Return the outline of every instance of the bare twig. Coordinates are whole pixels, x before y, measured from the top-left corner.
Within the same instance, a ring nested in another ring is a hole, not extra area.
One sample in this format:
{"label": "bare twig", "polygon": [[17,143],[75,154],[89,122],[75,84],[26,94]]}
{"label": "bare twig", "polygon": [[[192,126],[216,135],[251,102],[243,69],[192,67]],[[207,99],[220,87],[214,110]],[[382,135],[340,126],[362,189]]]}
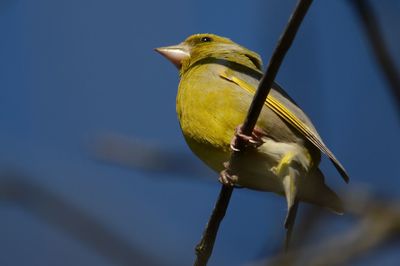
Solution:
{"label": "bare twig", "polygon": [[68,234],[106,258],[116,265],[161,265],[164,264],[146,253],[140,247],[136,247],[131,243],[108,228],[103,224],[80,208],[75,206],[59,196],[45,188],[30,182],[24,175],[10,173],[0,173],[0,201],[6,201],[16,204],[40,218],[45,222],[52,225]]}
{"label": "bare twig", "polygon": [[283,60],[287,52],[291,46],[304,17],[306,14],[313,0],[300,0],[291,16],[283,34],[281,36],[269,62],[265,73],[261,80],[255,95],[242,129],[243,133],[250,136],[257,121],[268,94]]}
{"label": "bare twig", "polygon": [[197,258],[195,262],[194,266],[206,265],[208,260],[211,255],[220,223],[225,215],[233,189],[230,186],[228,190],[226,186],[222,186],[221,189],[220,194],[209,221],[203,234],[203,236],[200,242],[196,247]]}
{"label": "bare twig", "polygon": [[[276,75],[284,58],[294,39],[304,17],[313,0],[300,0],[297,5],[275,49],[267,67],[265,74],[261,80],[255,95],[242,128],[244,134],[250,136],[253,130]],[[221,222],[225,214],[234,188],[230,186],[222,186],[219,197],[199,244],[196,248],[197,257],[194,265],[206,265],[208,260],[211,255],[218,229]],[[240,156],[240,152],[234,151],[230,159],[228,170],[231,174],[235,172],[235,167]],[[243,152],[245,144],[239,138],[238,145],[239,149]]]}
{"label": "bare twig", "polygon": [[[347,213],[357,218],[355,224],[342,232],[337,232],[333,235],[316,243],[314,238],[312,245],[303,246],[289,252],[253,265],[286,266],[309,265],[317,266],[318,265],[347,265],[364,256],[369,256],[387,244],[400,239],[400,202],[396,202],[374,198],[369,195],[358,196],[366,191],[351,191],[346,199]],[[305,223],[322,223],[323,216],[315,217],[316,212],[311,212],[303,218]],[[308,230],[308,235],[312,232]]]}
{"label": "bare twig", "polygon": [[367,0],[350,0],[354,4],[355,10],[359,16],[371,45],[377,61],[378,61],[387,80],[391,89],[392,94],[395,99],[399,112],[400,110],[400,72],[398,71],[384,42],[384,40],[379,28],[377,19],[372,8],[369,4]]}
{"label": "bare twig", "polygon": [[187,180],[189,174],[190,178],[209,180],[215,180],[210,177],[206,178],[212,172],[210,170],[184,152],[180,152],[172,149],[162,144],[154,144],[151,140],[139,138],[132,136],[128,137],[118,133],[99,134],[89,148],[92,157],[104,163],[108,163],[120,166],[153,173],[159,173],[170,174],[176,177],[183,177]]}

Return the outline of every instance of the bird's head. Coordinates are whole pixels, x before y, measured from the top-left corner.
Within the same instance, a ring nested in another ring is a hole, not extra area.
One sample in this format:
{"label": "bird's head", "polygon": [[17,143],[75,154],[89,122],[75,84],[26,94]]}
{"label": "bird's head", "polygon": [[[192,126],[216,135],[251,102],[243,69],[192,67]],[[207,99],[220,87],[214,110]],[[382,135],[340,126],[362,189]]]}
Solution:
{"label": "bird's head", "polygon": [[184,67],[194,63],[199,60],[210,57],[214,57],[218,59],[227,59],[232,60],[238,63],[244,59],[250,62],[257,69],[261,70],[262,64],[261,58],[258,54],[247,49],[235,43],[229,39],[213,34],[196,34],[190,36],[180,44],[171,46],[156,48],[155,50],[172,62],[180,71],[182,67]]}

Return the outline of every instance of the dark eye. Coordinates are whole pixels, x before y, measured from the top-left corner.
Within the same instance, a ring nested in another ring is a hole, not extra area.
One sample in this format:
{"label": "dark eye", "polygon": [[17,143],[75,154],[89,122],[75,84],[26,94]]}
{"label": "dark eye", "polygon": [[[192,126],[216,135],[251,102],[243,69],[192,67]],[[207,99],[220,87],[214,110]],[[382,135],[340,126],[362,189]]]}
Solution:
{"label": "dark eye", "polygon": [[201,42],[211,42],[212,40],[213,39],[207,36],[206,36],[201,38]]}

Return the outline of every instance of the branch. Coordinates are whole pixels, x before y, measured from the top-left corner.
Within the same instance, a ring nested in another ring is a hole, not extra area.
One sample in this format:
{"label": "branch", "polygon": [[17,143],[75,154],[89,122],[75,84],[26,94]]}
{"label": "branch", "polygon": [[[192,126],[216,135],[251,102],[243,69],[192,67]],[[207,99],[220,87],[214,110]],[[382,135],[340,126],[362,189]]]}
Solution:
{"label": "branch", "polygon": [[371,45],[377,61],[380,65],[389,85],[389,86],[397,104],[398,109],[400,112],[400,73],[397,69],[386,46],[385,45],[383,37],[379,29],[377,20],[375,15],[372,9],[367,0],[352,0],[351,2],[354,4],[355,10],[358,14],[363,25],[368,39]]}
{"label": "branch", "polygon": [[197,258],[194,265],[197,266],[207,265],[207,261],[211,255],[215,241],[219,226],[226,212],[233,190],[233,188],[222,185],[218,199],[211,216],[205,230],[204,230],[202,238],[200,242],[196,247],[196,252]]}
{"label": "branch", "polygon": [[118,133],[108,133],[95,136],[94,141],[89,147],[89,151],[93,158],[102,162],[152,173],[159,173],[170,174],[179,177],[184,177],[187,181],[187,175],[195,179],[212,180],[212,177],[205,178],[211,171],[198,162],[193,159],[184,152],[179,152],[168,147],[162,144],[154,144],[151,140],[139,138],[134,136],[128,137]]}
{"label": "branch", "polygon": [[[287,266],[306,265],[314,266],[321,265],[348,265],[354,262],[361,258],[372,255],[381,251],[383,247],[388,247],[388,244],[398,244],[400,239],[400,202],[397,200],[385,200],[374,197],[366,191],[360,190],[350,190],[345,198],[346,211],[352,218],[356,218],[354,225],[339,232],[335,232],[328,237],[321,239],[317,242],[311,231],[303,232],[303,237],[308,239],[308,245],[300,247],[287,253],[249,265]],[[314,210],[305,215],[303,222],[305,224],[311,223],[317,227],[322,224],[324,218],[318,210],[314,206]]]}
{"label": "branch", "polygon": [[[250,136],[253,130],[276,75],[284,58],[294,39],[304,17],[313,0],[300,0],[291,16],[282,36],[281,36],[270,60],[265,73],[261,80],[253,100],[242,128],[244,134]],[[218,229],[221,222],[225,214],[234,188],[230,186],[222,186],[220,192],[219,197],[202,237],[201,241],[196,248],[196,253],[197,257],[194,265],[198,266],[202,265],[206,265],[208,260],[211,255]],[[240,152],[234,151],[230,159],[228,169],[228,173],[233,173],[237,163]],[[244,150],[245,143],[239,138],[237,143],[240,150]]]}
{"label": "branch", "polygon": [[79,241],[82,244],[108,259],[115,265],[161,265],[161,263],[156,257],[145,254],[143,249],[131,243],[125,238],[120,236],[89,214],[83,209],[70,203],[55,193],[45,188],[30,182],[27,176],[22,175],[11,172],[0,172],[0,203],[5,201],[13,203],[40,218],[45,222],[53,226]]}

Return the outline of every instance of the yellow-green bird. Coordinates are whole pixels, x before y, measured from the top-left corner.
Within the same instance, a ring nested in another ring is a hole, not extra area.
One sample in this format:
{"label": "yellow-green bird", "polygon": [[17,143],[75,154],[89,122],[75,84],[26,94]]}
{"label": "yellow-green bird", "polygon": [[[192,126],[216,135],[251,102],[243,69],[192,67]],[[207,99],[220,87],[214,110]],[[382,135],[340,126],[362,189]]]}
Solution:
{"label": "yellow-green bird", "polygon": [[[155,49],[172,62],[179,69],[180,79],[176,103],[176,109],[181,128],[186,141],[193,152],[210,167],[221,174],[220,181],[226,184],[231,184],[257,190],[272,192],[286,196],[289,213],[297,201],[304,201],[325,207],[337,213],[343,213],[342,202],[334,192],[325,184],[323,175],[319,168],[321,152],[328,156],[347,183],[349,178],[344,168],[323,142],[311,121],[298,105],[291,99],[285,91],[276,84],[272,86],[251,138],[241,134],[239,125],[243,123],[262,74],[262,61],[258,54],[243,47],[226,38],[211,34],[197,34],[189,37],[180,44]],[[250,146],[241,157],[236,176],[226,175],[224,164],[230,158],[231,148],[236,149],[231,142],[234,135],[245,138]]]}

